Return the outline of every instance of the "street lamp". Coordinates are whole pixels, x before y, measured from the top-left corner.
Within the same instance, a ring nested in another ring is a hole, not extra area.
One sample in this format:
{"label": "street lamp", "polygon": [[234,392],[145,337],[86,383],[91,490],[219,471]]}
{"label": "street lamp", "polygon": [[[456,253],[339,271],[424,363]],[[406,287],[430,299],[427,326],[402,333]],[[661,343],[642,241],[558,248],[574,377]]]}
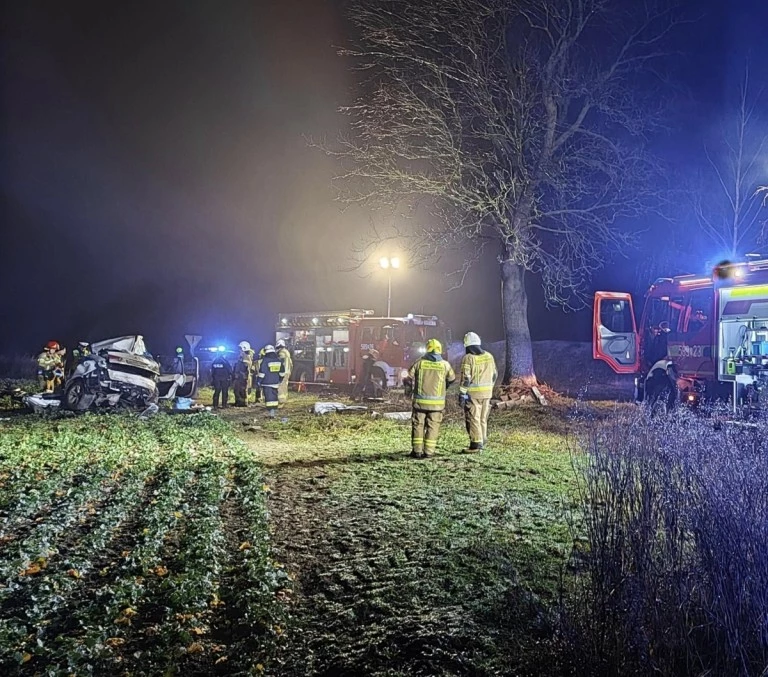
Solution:
{"label": "street lamp", "polygon": [[394,269],[399,269],[401,263],[399,257],[395,256],[389,257],[382,257],[379,262],[382,269],[387,270],[388,284],[387,317],[391,317],[391,271]]}

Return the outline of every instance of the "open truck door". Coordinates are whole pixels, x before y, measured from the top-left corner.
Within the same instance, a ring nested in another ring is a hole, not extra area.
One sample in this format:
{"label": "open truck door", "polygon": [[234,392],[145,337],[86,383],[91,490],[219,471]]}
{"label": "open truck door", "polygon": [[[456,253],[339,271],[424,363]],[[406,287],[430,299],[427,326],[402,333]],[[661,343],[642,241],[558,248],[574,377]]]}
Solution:
{"label": "open truck door", "polygon": [[633,374],[639,372],[639,340],[632,303],[631,295],[627,293],[607,292],[596,292],[594,300],[593,331],[593,357],[607,363],[618,374]]}

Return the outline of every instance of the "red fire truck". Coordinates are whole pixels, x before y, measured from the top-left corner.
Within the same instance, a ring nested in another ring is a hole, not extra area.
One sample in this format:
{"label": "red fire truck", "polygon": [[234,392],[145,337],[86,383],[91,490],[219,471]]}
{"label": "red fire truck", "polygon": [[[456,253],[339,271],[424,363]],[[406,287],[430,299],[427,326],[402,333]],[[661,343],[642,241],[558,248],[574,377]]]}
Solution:
{"label": "red fire truck", "polygon": [[332,384],[344,386],[353,385],[362,372],[362,357],[367,353],[376,356],[371,377],[381,388],[401,386],[411,364],[425,353],[427,338],[438,338],[446,348],[451,334],[436,316],[409,314],[405,317],[389,318],[375,317],[372,310],[351,309],[342,311],[323,311],[279,314],[276,326],[276,340],[283,339],[291,351],[294,363],[291,380]]}
{"label": "red fire truck", "polygon": [[657,279],[647,292],[639,326],[636,321],[631,297],[628,293],[596,292],[594,302],[593,335],[593,357],[606,362],[619,374],[635,374],[636,400],[660,400],[670,406],[679,400],[695,403],[702,399],[726,399],[736,404],[755,404],[768,394],[768,260],[752,258],[744,262],[719,264],[711,277],[689,275]]}

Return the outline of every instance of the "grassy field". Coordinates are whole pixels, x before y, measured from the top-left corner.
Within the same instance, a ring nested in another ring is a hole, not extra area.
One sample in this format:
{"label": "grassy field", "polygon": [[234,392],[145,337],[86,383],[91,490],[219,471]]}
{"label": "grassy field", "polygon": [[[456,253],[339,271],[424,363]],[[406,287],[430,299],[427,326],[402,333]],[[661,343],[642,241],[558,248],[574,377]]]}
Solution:
{"label": "grassy field", "polygon": [[363,415],[316,416],[307,412],[311,399],[295,400],[283,420],[265,420],[258,409],[229,411],[228,416],[262,465],[271,491],[269,497],[273,548],[298,579],[290,631],[279,675],[374,675],[541,674],[541,657],[553,658],[546,646],[553,636],[553,608],[571,547],[567,519],[571,506],[573,474],[565,436],[567,425],[560,410],[525,407],[493,415],[489,451],[479,455],[460,454],[468,441],[457,411],[450,412],[443,430],[437,456],[426,460],[409,459],[409,425]]}
{"label": "grassy field", "polygon": [[309,413],[312,397],[295,397],[279,419],[267,420],[260,408],[230,409],[222,415],[162,415],[148,421],[109,415],[48,420],[19,416],[0,422],[0,663],[2,674],[173,674],[376,675],[541,674],[542,661],[553,661],[554,609],[571,544],[567,522],[572,506],[573,477],[563,410],[524,407],[493,415],[489,450],[480,455],[461,454],[467,438],[457,412],[449,412],[436,458],[409,459],[409,425],[363,414],[318,416]]}

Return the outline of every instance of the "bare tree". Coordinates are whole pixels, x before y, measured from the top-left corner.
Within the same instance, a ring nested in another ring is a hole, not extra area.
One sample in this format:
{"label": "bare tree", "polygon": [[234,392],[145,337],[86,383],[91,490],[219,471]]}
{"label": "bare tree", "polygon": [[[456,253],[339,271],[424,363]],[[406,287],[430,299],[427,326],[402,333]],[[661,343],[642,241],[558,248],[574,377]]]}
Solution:
{"label": "bare tree", "polygon": [[590,274],[603,264],[607,252],[625,249],[629,235],[618,226],[621,218],[642,215],[657,199],[658,164],[646,149],[646,138],[658,119],[653,63],[663,55],[662,43],[676,21],[667,7],[643,0],[625,4],[610,0],[357,0],[349,13],[359,37],[354,48],[343,50],[365,77],[359,98],[342,112],[349,116],[352,132],[332,151],[342,160],[343,200],[371,205],[409,206],[428,210],[429,217],[410,220],[417,223],[375,234],[368,244],[371,249],[388,237],[408,239],[411,255],[434,265],[451,248],[467,251],[460,273],[462,278],[488,247],[499,258],[506,346],[505,383],[515,378],[535,382],[527,315],[526,272],[540,275],[549,302],[575,308],[586,300]]}
{"label": "bare tree", "polygon": [[730,257],[735,258],[753,248],[761,238],[762,223],[760,219],[763,203],[760,195],[759,182],[765,179],[763,161],[768,143],[768,139],[758,115],[762,94],[761,90],[754,95],[750,93],[749,69],[747,66],[739,91],[737,106],[729,112],[715,147],[704,147],[709,168],[708,177],[701,181],[702,189],[692,192],[695,213],[702,231]]}

